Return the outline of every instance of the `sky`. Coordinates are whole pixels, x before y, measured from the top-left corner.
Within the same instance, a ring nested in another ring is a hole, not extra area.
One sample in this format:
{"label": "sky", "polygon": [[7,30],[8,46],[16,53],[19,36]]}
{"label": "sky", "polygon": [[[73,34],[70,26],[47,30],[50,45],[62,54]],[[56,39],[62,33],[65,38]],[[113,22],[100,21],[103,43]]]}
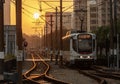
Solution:
{"label": "sky", "polygon": [[[58,7],[59,9],[59,2],[41,2],[41,6],[39,1],[45,1],[45,0],[23,0],[22,3],[22,32],[29,35],[34,35],[35,33],[35,27],[44,28],[44,20],[40,19],[39,20],[40,24],[39,22],[39,25],[36,25],[35,23],[36,21],[33,17],[34,13],[39,13],[41,14],[40,15],[44,16],[45,12],[55,12],[55,8]],[[15,23],[15,4],[11,3],[11,24],[14,25]],[[67,9],[66,12],[73,10],[70,8],[69,7],[73,5],[72,2],[64,2],[64,0],[63,1],[63,10]],[[40,6],[42,10],[41,13],[40,11]],[[47,0],[46,1],[50,1],[51,0]],[[57,0],[53,0],[51,1],[55,1]],[[71,1],[73,0],[69,0]]]}

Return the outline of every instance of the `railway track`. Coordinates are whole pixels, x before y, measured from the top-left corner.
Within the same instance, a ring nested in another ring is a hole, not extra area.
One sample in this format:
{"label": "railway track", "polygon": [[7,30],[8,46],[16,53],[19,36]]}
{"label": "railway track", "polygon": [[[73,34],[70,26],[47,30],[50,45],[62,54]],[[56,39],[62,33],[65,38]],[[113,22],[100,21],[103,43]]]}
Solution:
{"label": "railway track", "polygon": [[119,73],[115,71],[111,71],[109,68],[105,69],[104,67],[94,66],[91,68],[97,72],[98,73],[93,73],[96,75],[104,78],[108,83],[109,84],[109,82],[114,82],[112,83],[120,84],[120,73]]}
{"label": "railway track", "polygon": [[[37,54],[38,55],[32,55],[33,63],[33,67],[32,67],[23,74],[23,75],[25,79],[23,81],[24,84],[34,84],[32,83],[37,84],[44,84],[42,83],[47,84],[70,84],[56,79],[49,76],[48,73],[50,68],[48,64],[44,61],[45,60],[41,58],[43,57],[41,57]],[[43,61],[35,61],[35,59],[39,59]]]}
{"label": "railway track", "polygon": [[87,71],[89,70],[79,70],[79,72],[87,76],[88,76],[93,79],[97,81],[98,83],[99,84],[108,84],[105,82],[107,81],[102,78],[93,74],[94,72],[95,74],[95,72],[91,70]]}
{"label": "railway track", "polygon": [[[90,70],[79,70],[79,72],[94,79],[98,81],[99,84],[111,84],[115,83],[115,84],[119,84],[120,82],[119,79],[120,81],[120,74],[118,73],[113,73],[106,71],[105,71],[101,68],[100,68],[93,66],[93,68],[92,66]],[[118,83],[118,82],[119,82],[119,83]]]}

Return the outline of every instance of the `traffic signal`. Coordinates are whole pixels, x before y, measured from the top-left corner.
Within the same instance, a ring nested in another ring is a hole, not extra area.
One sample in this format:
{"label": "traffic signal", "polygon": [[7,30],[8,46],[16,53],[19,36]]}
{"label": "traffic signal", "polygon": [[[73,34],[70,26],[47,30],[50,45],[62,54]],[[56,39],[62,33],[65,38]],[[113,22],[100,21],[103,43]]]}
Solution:
{"label": "traffic signal", "polygon": [[23,46],[26,47],[28,46],[28,42],[26,41],[25,40]]}

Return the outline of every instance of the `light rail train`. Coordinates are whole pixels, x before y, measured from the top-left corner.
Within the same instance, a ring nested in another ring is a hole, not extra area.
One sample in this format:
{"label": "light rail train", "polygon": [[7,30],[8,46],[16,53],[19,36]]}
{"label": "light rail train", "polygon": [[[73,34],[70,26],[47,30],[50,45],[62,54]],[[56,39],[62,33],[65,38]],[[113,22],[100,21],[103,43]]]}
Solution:
{"label": "light rail train", "polygon": [[89,65],[93,64],[96,60],[97,59],[96,54],[96,35],[92,33],[82,32],[78,32],[78,31],[76,32],[71,31],[67,32],[65,36],[62,38],[63,42],[63,56],[64,62],[68,64],[68,63],[70,64],[74,64],[76,63],[80,65],[80,64],[83,65]]}

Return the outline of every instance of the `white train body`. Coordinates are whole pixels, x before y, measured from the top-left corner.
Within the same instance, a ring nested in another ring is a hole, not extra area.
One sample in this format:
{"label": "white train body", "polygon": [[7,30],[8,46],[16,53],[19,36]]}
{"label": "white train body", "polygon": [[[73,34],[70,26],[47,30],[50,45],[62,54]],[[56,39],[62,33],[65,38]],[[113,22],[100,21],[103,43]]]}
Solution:
{"label": "white train body", "polygon": [[95,61],[96,59],[96,35],[92,33],[87,33],[83,32],[85,33],[71,33],[65,34],[67,35],[62,38],[63,40],[63,55],[64,61],[71,64],[75,64],[76,61],[83,63],[91,63]]}

